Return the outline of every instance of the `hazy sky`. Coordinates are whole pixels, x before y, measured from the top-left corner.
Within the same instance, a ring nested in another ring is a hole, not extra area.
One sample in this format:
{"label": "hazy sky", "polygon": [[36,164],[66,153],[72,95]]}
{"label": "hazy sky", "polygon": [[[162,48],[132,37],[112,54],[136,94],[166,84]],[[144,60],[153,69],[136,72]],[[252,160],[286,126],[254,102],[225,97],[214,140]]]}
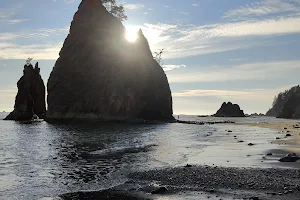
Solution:
{"label": "hazy sky", "polygon": [[[150,0],[127,0],[118,2],[124,4],[129,19],[123,23],[129,30],[142,28],[148,40],[153,51],[162,48],[167,49],[163,56],[163,64],[168,77],[173,95],[174,113],[179,114],[212,114],[219,108],[223,101],[231,101],[239,104],[246,113],[264,112],[270,107],[275,94],[299,83],[300,77],[300,0]],[[0,7],[0,110],[12,111],[17,90],[16,83],[22,74],[22,70],[26,57],[34,57],[34,62],[39,60],[43,78],[46,83],[64,40],[68,33],[70,22],[80,2],[79,0],[1,0]]]}

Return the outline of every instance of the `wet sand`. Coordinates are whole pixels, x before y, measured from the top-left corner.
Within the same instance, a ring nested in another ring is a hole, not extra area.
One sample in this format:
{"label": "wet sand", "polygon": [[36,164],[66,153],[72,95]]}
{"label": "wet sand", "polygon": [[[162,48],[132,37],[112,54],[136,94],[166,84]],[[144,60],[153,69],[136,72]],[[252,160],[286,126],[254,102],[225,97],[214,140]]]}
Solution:
{"label": "wet sand", "polygon": [[[257,126],[259,127],[272,129],[278,131],[278,133],[281,133],[281,137],[279,137],[280,139],[272,141],[273,143],[280,144],[289,144],[294,145],[292,144],[300,145],[300,121],[295,121],[295,123],[291,122],[283,122],[263,123],[240,123],[237,125],[242,125]],[[294,137],[291,138],[286,137],[286,134],[290,134]]]}

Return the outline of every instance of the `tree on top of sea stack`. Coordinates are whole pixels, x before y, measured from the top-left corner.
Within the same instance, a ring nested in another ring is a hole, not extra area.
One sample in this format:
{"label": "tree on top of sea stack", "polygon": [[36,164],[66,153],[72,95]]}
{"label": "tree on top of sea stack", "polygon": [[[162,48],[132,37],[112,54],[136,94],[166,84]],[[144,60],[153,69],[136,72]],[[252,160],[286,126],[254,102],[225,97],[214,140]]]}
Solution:
{"label": "tree on top of sea stack", "polygon": [[127,15],[126,17],[125,12],[123,5],[122,4],[118,5],[116,2],[116,0],[101,0],[104,6],[107,10],[121,21],[123,21],[127,19]]}
{"label": "tree on top of sea stack", "polygon": [[82,0],[71,24],[70,31],[59,54],[60,55],[50,75],[47,88],[48,92],[47,100],[48,104],[48,110],[46,116],[46,120],[52,122],[56,120],[99,120],[103,121],[150,120],[173,120],[172,99],[169,84],[165,73],[161,66],[154,60],[147,40],[141,30],[137,33],[137,40],[134,42],[130,42],[125,39],[125,34],[126,30],[121,21],[105,8],[100,0]]}

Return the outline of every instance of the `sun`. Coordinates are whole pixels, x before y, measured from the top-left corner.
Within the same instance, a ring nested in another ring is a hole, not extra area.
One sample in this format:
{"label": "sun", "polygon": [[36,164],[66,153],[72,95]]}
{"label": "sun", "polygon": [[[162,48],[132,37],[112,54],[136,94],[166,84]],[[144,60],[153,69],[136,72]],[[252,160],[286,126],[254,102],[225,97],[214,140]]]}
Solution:
{"label": "sun", "polygon": [[126,33],[125,37],[127,41],[131,42],[135,42],[136,41],[138,36],[137,35],[137,29],[134,27],[128,26],[130,27],[126,27]]}

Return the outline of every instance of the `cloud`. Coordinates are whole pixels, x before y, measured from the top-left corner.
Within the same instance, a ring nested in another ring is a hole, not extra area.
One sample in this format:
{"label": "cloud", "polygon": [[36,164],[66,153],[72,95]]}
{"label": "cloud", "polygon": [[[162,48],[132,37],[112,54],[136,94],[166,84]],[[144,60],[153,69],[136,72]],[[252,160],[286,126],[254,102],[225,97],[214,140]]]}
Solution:
{"label": "cloud", "polygon": [[54,60],[58,58],[58,54],[62,46],[62,42],[58,42],[60,43],[49,44],[45,44],[27,45],[21,45],[12,43],[10,44],[5,44],[8,45],[4,48],[1,47],[1,42],[0,45],[0,59],[24,59],[30,57],[41,60]]}
{"label": "cloud", "polygon": [[175,69],[184,68],[187,66],[183,64],[181,65],[164,65],[162,66],[165,72],[166,71],[170,71]]}
{"label": "cloud", "polygon": [[20,4],[18,4],[8,8],[0,8],[0,25],[1,23],[8,24],[15,24],[19,23],[30,20],[28,19],[19,19],[15,18],[15,17],[19,11],[23,6]]}
{"label": "cloud", "polygon": [[10,18],[10,17],[14,16],[19,8],[19,5],[18,7],[10,8],[0,8],[0,19]]}
{"label": "cloud", "polygon": [[244,59],[234,58],[230,58],[229,61],[233,61],[231,62],[238,61],[242,61]]}
{"label": "cloud", "polygon": [[265,36],[277,36],[300,33],[300,16],[296,16],[292,17],[277,17],[266,19],[249,20],[237,22],[233,22],[205,25],[199,26],[191,24],[166,24],[162,23],[156,24],[146,24],[140,27],[149,41],[152,50],[164,48],[168,50],[164,55],[165,58],[177,58],[200,55],[212,53],[221,52],[239,49],[249,48],[256,46],[266,45],[266,42],[262,43],[259,39]]}
{"label": "cloud", "polygon": [[172,96],[175,98],[199,97],[207,97],[211,98],[211,97],[224,100],[225,101],[241,101],[245,100],[258,101],[267,101],[271,102],[271,101],[274,97],[276,95],[280,92],[284,91],[292,87],[290,84],[289,86],[287,86],[276,88],[261,88],[257,89],[239,90],[210,90],[206,89],[188,90],[172,93]]}
{"label": "cloud", "polygon": [[[68,3],[72,3],[78,0],[63,0]],[[57,0],[52,0],[55,1]]]}
{"label": "cloud", "polygon": [[255,98],[260,99],[264,97],[270,98],[270,94],[272,96],[283,90],[275,89],[277,90],[271,89],[255,89],[239,91],[240,90],[206,90],[200,89],[198,90],[186,90],[181,92],[173,93],[174,98],[175,97],[214,97],[228,99],[250,99]]}
{"label": "cloud", "polygon": [[170,83],[180,83],[213,82],[233,81],[250,80],[268,80],[277,78],[282,76],[283,73],[287,73],[300,70],[300,60],[295,60],[293,61],[285,61],[269,62],[253,63],[238,65],[230,67],[218,66],[197,69],[197,71],[188,70],[184,72],[176,73],[172,73],[168,74],[168,79]]}
{"label": "cloud", "polygon": [[0,39],[5,40],[25,39],[32,39],[37,40],[44,39],[51,36],[63,34],[67,34],[69,30],[69,27],[64,27],[66,28],[44,28],[36,30],[29,31],[13,32],[4,32],[0,33]]}
{"label": "cloud", "polygon": [[15,97],[17,93],[17,90],[0,90],[0,96],[3,97]]}
{"label": "cloud", "polygon": [[27,21],[29,21],[29,19],[6,19],[8,20],[6,20],[1,21],[0,19],[0,22],[6,22],[8,24],[15,24]]}
{"label": "cloud", "polygon": [[[61,47],[64,41],[56,42],[50,39],[59,35],[64,36],[68,34],[69,27],[64,28],[51,28],[53,29],[44,28],[32,31],[0,33],[0,59],[23,59],[29,57],[33,57],[39,59],[57,59]],[[22,43],[19,42],[22,41]]]}
{"label": "cloud", "polygon": [[144,4],[123,4],[124,8],[132,10],[137,9],[144,8]]}
{"label": "cloud", "polygon": [[192,6],[197,7],[200,5],[198,4],[192,4]]}
{"label": "cloud", "polygon": [[191,13],[185,12],[179,12],[184,15],[189,15]]}
{"label": "cloud", "polygon": [[224,16],[226,18],[236,18],[252,16],[261,16],[271,14],[276,14],[283,13],[292,12],[292,13],[300,11],[300,4],[299,0],[288,0],[282,1],[284,0],[261,0],[263,1],[251,3],[250,5],[243,6],[237,9],[234,9],[227,12]]}

